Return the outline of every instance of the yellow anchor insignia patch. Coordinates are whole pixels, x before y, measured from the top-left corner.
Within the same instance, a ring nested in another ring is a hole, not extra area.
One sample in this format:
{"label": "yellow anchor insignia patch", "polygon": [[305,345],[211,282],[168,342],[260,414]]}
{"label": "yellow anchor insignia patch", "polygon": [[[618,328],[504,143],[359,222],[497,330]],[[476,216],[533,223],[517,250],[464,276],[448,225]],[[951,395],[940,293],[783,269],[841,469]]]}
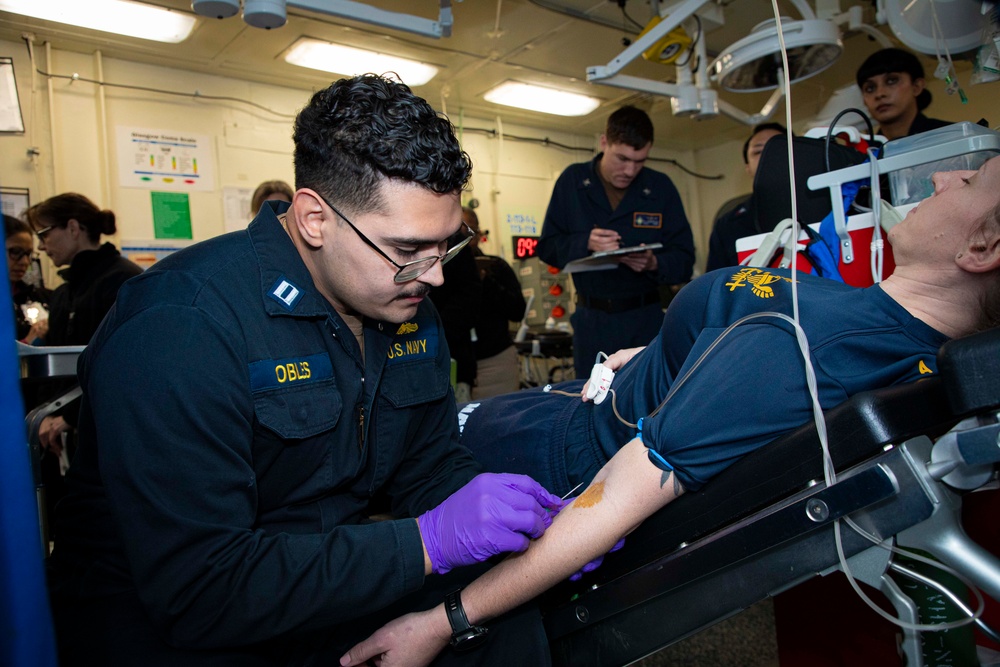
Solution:
{"label": "yellow anchor insignia patch", "polygon": [[731,277],[731,281],[726,283],[732,293],[738,287],[749,286],[753,294],[760,298],[765,299],[771,298],[775,295],[774,289],[768,285],[781,281],[792,282],[790,278],[779,276],[757,268],[743,268]]}

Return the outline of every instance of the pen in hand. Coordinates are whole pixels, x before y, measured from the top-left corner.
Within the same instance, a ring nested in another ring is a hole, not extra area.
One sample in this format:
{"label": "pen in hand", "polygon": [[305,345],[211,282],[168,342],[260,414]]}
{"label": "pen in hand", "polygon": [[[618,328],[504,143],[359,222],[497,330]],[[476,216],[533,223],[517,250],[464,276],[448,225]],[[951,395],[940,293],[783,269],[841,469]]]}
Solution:
{"label": "pen in hand", "polygon": [[606,229],[595,226],[591,231],[588,241],[587,249],[593,252],[601,252],[619,249],[621,237],[618,232],[610,229]]}

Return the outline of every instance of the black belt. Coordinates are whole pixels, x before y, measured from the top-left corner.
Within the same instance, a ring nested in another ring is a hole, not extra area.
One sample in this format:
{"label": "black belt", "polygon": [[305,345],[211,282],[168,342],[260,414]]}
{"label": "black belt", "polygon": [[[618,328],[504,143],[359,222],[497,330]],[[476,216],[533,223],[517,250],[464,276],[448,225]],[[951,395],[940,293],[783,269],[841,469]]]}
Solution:
{"label": "black belt", "polygon": [[620,313],[636,309],[655,303],[661,303],[659,290],[654,290],[638,296],[611,299],[605,298],[591,297],[577,293],[576,302],[579,306],[600,310],[610,314]]}

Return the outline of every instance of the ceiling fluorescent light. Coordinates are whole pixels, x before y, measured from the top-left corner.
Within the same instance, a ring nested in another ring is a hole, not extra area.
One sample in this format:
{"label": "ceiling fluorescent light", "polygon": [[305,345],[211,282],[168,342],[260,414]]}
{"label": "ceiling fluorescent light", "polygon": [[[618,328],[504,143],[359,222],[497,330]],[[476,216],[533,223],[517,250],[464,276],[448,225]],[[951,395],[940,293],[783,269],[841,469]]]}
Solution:
{"label": "ceiling fluorescent light", "polygon": [[562,116],[580,116],[588,114],[597,108],[600,103],[599,99],[576,93],[519,82],[507,81],[486,92],[483,98],[493,103]]}
{"label": "ceiling fluorescent light", "polygon": [[84,2],[77,0],[0,0],[0,10],[40,19],[126,36],[171,43],[181,42],[189,36],[196,22],[196,18],[187,14],[127,0],[88,0]]}
{"label": "ceiling fluorescent light", "polygon": [[432,65],[408,59],[370,51],[321,41],[309,38],[300,38],[289,50],[283,59],[290,64],[350,76],[372,72],[379,74],[393,72],[397,74],[402,82],[410,86],[424,85],[437,74],[438,68]]}

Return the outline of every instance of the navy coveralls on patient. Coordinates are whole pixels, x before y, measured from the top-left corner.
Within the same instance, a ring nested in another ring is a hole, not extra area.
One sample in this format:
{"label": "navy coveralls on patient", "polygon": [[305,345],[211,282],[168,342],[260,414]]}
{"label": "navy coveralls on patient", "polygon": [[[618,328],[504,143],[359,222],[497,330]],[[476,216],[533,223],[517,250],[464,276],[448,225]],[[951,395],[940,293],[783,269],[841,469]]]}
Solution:
{"label": "navy coveralls on patient", "polygon": [[676,188],[666,175],[645,167],[634,178],[614,212],[597,171],[602,154],[590,162],[571,165],[561,174],[554,187],[538,245],[538,256],[546,263],[561,269],[569,262],[592,254],[587,247],[590,233],[596,226],[619,232],[621,247],[659,242],[664,246],[655,253],[659,264],[656,271],[636,272],[623,265],[611,270],[574,273],[573,278],[577,296],[577,307],[571,319],[574,331],[574,359],[578,377],[588,376],[598,351],[611,353],[619,349],[647,344],[656,334],[663,318],[658,286],[682,283],[690,279],[695,258],[692,233]]}
{"label": "navy coveralls on patient", "polygon": [[[654,452],[649,459],[663,469],[673,469],[686,490],[695,491],[738,458],[813,419],[803,363],[791,324],[774,317],[756,318],[735,328],[705,359],[661,410],[653,414],[669,392],[727,327],[746,315],[769,310],[791,315],[790,271],[729,268],[706,274],[683,288],[668,309],[658,336],[618,372],[611,387],[615,393],[599,405],[535,389],[466,405],[459,414],[463,442],[488,469],[529,474],[554,493],[562,494],[591,479],[620,448],[637,436],[637,430],[620,422],[613,413],[613,403],[623,418],[635,424],[642,417],[642,442]],[[827,410],[859,392],[912,380],[935,372],[936,351],[948,338],[911,315],[877,286],[861,289],[801,273],[797,274],[801,325],[807,334],[822,407]],[[557,388],[578,392],[584,382],[578,381]]]}
{"label": "navy coveralls on patient", "polygon": [[[403,324],[364,320],[364,355],[353,332],[316,289],[304,263],[276,216],[289,205],[270,201],[246,231],[224,235],[172,255],[123,287],[116,305],[81,358],[80,381],[85,390],[79,453],[70,471],[71,492],[60,512],[52,576],[56,612],[67,634],[82,643],[114,626],[120,634],[112,646],[123,655],[89,657],[103,664],[185,664],[286,664],[311,654],[317,641],[337,644],[338,631],[367,614],[384,609],[392,618],[407,609],[391,606],[425,585],[422,540],[414,519],[364,522],[373,495],[385,493],[395,517],[413,517],[439,504],[481,470],[455,436],[456,411],[449,387],[449,356],[434,307],[424,301],[413,319]],[[343,651],[371,630],[345,634]]]}

